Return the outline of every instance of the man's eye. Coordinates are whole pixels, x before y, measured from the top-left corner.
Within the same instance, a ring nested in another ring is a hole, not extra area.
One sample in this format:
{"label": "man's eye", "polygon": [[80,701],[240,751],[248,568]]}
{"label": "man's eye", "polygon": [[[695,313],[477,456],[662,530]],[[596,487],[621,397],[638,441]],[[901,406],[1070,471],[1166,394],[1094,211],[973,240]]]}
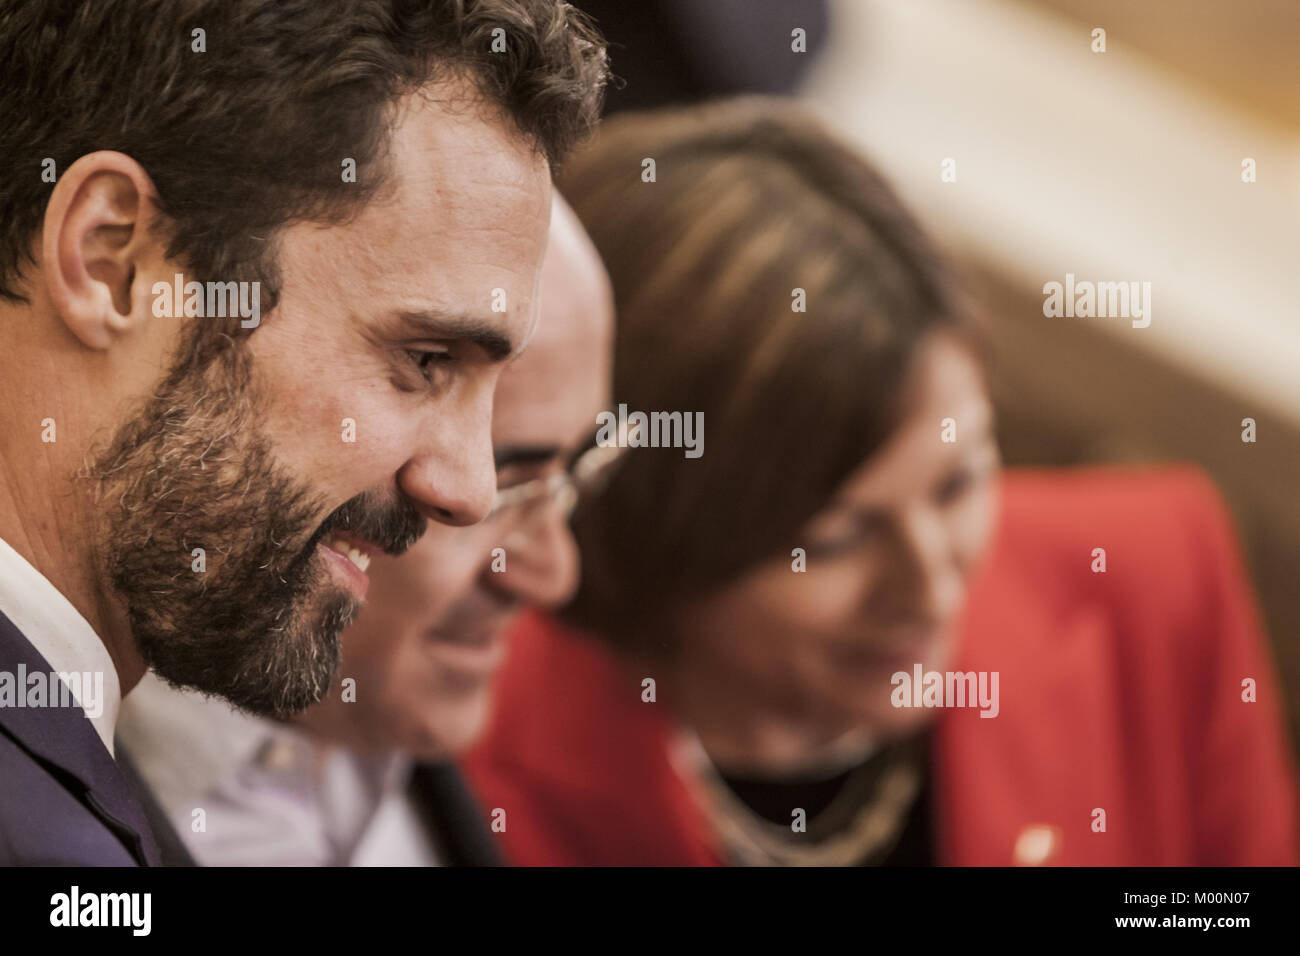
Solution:
{"label": "man's eye", "polygon": [[406,354],[426,381],[433,384],[439,368],[452,364],[455,360],[451,353],[446,351],[434,351],[419,349],[406,349]]}
{"label": "man's eye", "polygon": [[537,476],[515,465],[508,465],[497,470],[497,487],[500,492],[523,485]]}

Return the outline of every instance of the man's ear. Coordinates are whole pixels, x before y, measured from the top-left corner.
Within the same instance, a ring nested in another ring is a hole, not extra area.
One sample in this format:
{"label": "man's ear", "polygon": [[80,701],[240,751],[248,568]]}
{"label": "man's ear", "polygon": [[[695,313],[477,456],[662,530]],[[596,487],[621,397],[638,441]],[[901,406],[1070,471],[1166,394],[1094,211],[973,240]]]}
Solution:
{"label": "man's ear", "polygon": [[147,265],[162,258],[147,225],[156,208],[156,188],[140,164],[120,152],[99,151],[82,156],[63,172],[50,196],[45,215],[42,240],[42,277],[56,311],[74,335],[90,349],[108,349],[118,337],[150,319],[146,298],[132,295],[138,269],[148,272]]}

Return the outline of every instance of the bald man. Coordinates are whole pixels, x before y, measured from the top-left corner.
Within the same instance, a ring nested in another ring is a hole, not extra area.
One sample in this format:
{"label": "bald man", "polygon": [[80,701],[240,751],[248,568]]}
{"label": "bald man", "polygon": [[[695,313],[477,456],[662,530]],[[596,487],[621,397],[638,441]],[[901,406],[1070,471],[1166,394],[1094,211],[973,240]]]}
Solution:
{"label": "bald man", "polygon": [[344,636],[341,666],[334,685],[321,702],[286,724],[238,713],[221,702],[175,691],[150,676],[130,698],[118,726],[129,762],[156,798],[152,811],[166,862],[211,865],[379,865],[490,864],[500,861],[487,822],[449,759],[476,740],[490,711],[492,677],[507,653],[506,628],[520,608],[564,604],[578,585],[578,553],[567,523],[579,480],[607,450],[594,445],[596,417],[609,403],[613,324],[612,293],[599,257],[571,210],[556,198],[541,278],[541,318],[529,349],[505,370],[497,387],[491,428],[499,483],[496,503],[485,521],[470,527],[434,526],[401,557],[374,556],[368,571],[371,582],[365,607]]}

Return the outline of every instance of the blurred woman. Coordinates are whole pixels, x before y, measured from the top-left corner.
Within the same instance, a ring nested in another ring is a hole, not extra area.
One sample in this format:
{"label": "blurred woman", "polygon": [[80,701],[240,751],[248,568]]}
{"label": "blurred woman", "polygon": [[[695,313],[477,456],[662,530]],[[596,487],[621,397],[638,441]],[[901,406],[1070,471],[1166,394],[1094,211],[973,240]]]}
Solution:
{"label": "blurred woman", "polygon": [[517,631],[492,730],[469,766],[487,806],[505,810],[507,853],[519,864],[1264,864],[1296,861],[1295,781],[1280,720],[1278,691],[1227,517],[1208,481],[1189,468],[1001,473],[977,330],[926,237],[872,168],[795,107],[779,101],[753,100],[616,118],[569,168],[562,185],[607,262],[618,307],[615,398],[628,412],[704,413],[703,455],[621,436],[628,448],[574,516],[585,580],[564,625],[536,615]]}

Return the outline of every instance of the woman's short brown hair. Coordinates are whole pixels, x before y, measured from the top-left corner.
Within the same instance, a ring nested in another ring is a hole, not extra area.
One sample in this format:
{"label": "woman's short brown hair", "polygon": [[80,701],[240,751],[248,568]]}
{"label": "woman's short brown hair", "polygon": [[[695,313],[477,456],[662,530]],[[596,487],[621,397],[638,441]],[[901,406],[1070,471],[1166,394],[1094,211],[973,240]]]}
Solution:
{"label": "woman's short brown hair", "polygon": [[[628,450],[601,492],[580,504],[574,524],[583,555],[584,581],[570,614],[577,623],[618,642],[668,637],[674,608],[735,578],[749,567],[797,546],[796,533],[886,438],[898,419],[901,386],[919,342],[938,328],[966,329],[967,321],[937,253],[890,188],[865,160],[799,107],[787,101],[755,98],[617,117],[607,122],[590,145],[573,158],[560,184],[600,250],[611,275],[618,312],[614,400],[630,410],[704,412],[704,455],[688,460],[679,447]],[[802,289],[807,311],[795,310]]]}

